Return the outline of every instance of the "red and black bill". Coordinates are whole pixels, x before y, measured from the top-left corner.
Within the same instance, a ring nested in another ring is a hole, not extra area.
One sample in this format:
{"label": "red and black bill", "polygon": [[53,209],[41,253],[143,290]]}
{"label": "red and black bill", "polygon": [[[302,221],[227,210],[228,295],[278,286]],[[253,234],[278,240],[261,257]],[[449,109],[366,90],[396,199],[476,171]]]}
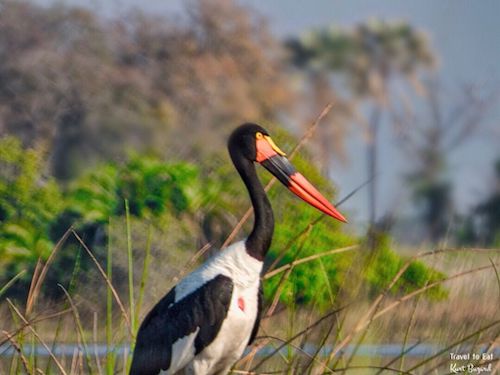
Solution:
{"label": "red and black bill", "polygon": [[285,156],[283,152],[276,146],[268,135],[257,140],[257,161],[261,164],[281,182],[285,186],[296,195],[312,206],[342,222],[347,222],[344,216],[302,175],[298,172]]}

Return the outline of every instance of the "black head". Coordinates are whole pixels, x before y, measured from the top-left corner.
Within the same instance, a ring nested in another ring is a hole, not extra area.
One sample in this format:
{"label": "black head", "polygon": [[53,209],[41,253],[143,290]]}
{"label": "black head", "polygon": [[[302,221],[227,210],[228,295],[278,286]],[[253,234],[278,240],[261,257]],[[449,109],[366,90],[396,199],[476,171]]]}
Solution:
{"label": "black head", "polygon": [[257,134],[259,133],[267,137],[269,134],[266,130],[259,125],[252,123],[246,123],[241,125],[234,130],[229,138],[228,145],[229,152],[232,158],[234,158],[234,155],[239,154],[251,161],[256,161],[257,155],[256,144]]}
{"label": "black head", "polygon": [[240,126],[234,130],[229,139],[228,146],[231,158],[236,168],[244,180],[250,181],[257,180],[253,166],[253,162],[257,162],[262,165],[292,192],[314,207],[327,214],[341,221],[346,222],[346,220],[326,198],[308,181],[299,173],[295,169],[286,157],[285,153],[276,145],[269,135],[267,131],[257,124],[247,123]]}

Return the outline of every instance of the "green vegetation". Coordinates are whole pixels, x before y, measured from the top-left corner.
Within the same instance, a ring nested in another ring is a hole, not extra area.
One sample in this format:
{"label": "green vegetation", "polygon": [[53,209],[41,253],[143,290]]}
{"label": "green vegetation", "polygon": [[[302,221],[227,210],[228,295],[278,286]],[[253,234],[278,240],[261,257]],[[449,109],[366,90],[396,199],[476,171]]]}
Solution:
{"label": "green vegetation", "polygon": [[[0,210],[2,214],[0,225],[2,281],[8,280],[23,269],[30,270],[18,284],[16,291],[27,290],[33,270],[38,260],[45,261],[56,243],[71,226],[95,247],[100,257],[107,238],[99,238],[99,233],[107,233],[106,227],[111,217],[125,216],[124,201],[128,199],[131,215],[143,219],[151,219],[169,213],[182,221],[181,214],[193,214],[210,199],[211,189],[202,189],[198,167],[185,162],[165,163],[156,158],[133,155],[124,165],[105,164],[73,181],[65,188],[57,184],[55,178],[42,176],[44,165],[41,152],[33,149],[23,150],[16,138],[8,137],[0,140],[2,173],[0,180]],[[76,258],[75,243],[69,242],[54,266],[54,273],[61,277],[57,282],[65,284],[68,280],[67,268]]]}
{"label": "green vegetation", "polygon": [[[369,257],[370,261],[370,265],[365,272],[365,276],[371,288],[370,291],[372,295],[376,295],[385,287],[387,287],[396,276],[399,271],[405,264],[406,260],[400,257],[391,247],[391,240],[387,234],[376,234],[376,245],[374,255]],[[428,284],[445,279],[446,275],[429,267],[419,260],[413,260],[397,282],[390,291],[394,294],[403,294],[408,293],[416,289],[425,287]],[[434,300],[444,299],[447,295],[447,291],[440,287],[432,288],[427,292],[427,296]]]}
{"label": "green vegetation", "polygon": [[[137,325],[148,310],[179,278],[221,247],[251,204],[240,179],[231,164],[224,146],[231,129],[245,120],[263,123],[283,150],[292,150],[300,133],[308,140],[293,159],[295,166],[334,203],[339,198],[334,183],[323,174],[340,159],[354,124],[362,125],[367,154],[367,176],[374,176],[382,125],[394,121],[409,160],[409,189],[414,192],[417,221],[426,227],[420,241],[453,243],[455,234],[449,224],[454,211],[448,154],[470,136],[494,101],[470,91],[457,104],[457,116],[440,107],[436,89],[422,85],[422,74],[435,67],[436,55],[423,31],[404,22],[366,21],[350,27],[319,29],[282,43],[271,35],[263,18],[237,1],[191,0],[179,17],[144,14],[134,9],[106,19],[92,10],[55,3],[47,8],[24,0],[5,0],[0,6],[0,233],[0,348],[12,349],[12,357],[0,356],[0,373],[126,374],[131,358],[126,349],[133,348]],[[378,222],[375,183],[371,180],[368,235],[358,235],[295,198],[279,183],[268,191],[276,217],[276,231],[266,263],[264,317],[256,345],[278,350],[270,355],[249,353],[235,368],[242,371],[297,374],[349,373],[357,367],[360,373],[406,370],[429,372],[448,371],[447,353],[462,346],[488,352],[498,340],[499,252],[480,249],[425,249],[407,258],[391,239],[391,218]],[[499,192],[495,185],[469,216],[460,235],[461,244],[499,244]],[[359,358],[358,344],[403,342],[406,348],[419,341],[443,346],[444,352],[432,357]],[[431,119],[412,116],[423,97],[413,95],[428,90]],[[59,355],[53,348],[63,343],[79,343],[73,355]],[[304,128],[331,100],[316,128]],[[31,350],[37,345],[48,347],[49,360]],[[240,240],[253,224],[250,218],[234,238]],[[102,357],[93,344],[106,342],[107,351]],[[271,176],[259,167],[260,176],[266,185]],[[277,125],[279,119],[294,126],[286,129]],[[496,184],[500,186],[500,164],[496,166]],[[319,349],[311,355],[300,350]]]}
{"label": "green vegetation", "polygon": [[[3,172],[0,184],[2,191],[0,206],[4,215],[0,226],[3,249],[1,282],[5,283],[25,268],[28,272],[11,291],[11,295],[24,295],[28,288],[31,274],[38,260],[45,261],[55,243],[72,226],[95,251],[98,259],[104,260],[107,228],[110,219],[126,216],[124,201],[128,202],[130,215],[142,221],[164,225],[166,214],[172,220],[194,222],[192,235],[201,239],[204,227],[217,222],[224,208],[237,214],[248,204],[248,198],[241,188],[242,184],[227,160],[220,158],[216,173],[202,172],[201,167],[185,162],[164,162],[156,157],[133,154],[121,165],[114,163],[102,164],[63,187],[54,178],[41,175],[44,167],[40,151],[29,149],[23,150],[16,138],[8,137],[1,140]],[[355,244],[359,240],[340,231],[340,225],[330,220],[317,220],[318,214],[314,209],[297,201],[279,185],[269,191],[276,213],[276,234],[268,259],[279,267],[296,259]],[[333,256],[295,267],[284,282],[280,277],[271,278],[266,288],[265,297],[270,300],[280,286],[280,302],[290,305],[297,303],[307,305],[313,303],[322,311],[331,304],[331,295],[337,295],[352,264],[363,261],[364,256],[352,252]],[[393,251],[386,240],[381,243],[371,264],[363,277],[371,293],[378,293],[395,275],[403,263],[402,258]],[[63,296],[57,284],[68,285],[71,279],[67,271],[79,254],[79,244],[68,240],[53,265],[49,279],[54,281],[45,293],[59,298]],[[400,289],[406,291],[421,287],[427,282],[435,281],[439,275],[416,261],[404,274],[400,284],[393,289],[394,294]],[[302,156],[294,159],[297,169],[304,171],[313,183],[333,197],[333,190],[329,182]],[[284,144],[290,144],[294,139],[281,130],[277,135]],[[211,239],[220,242],[230,233],[226,230],[215,236],[210,232]],[[80,265],[82,272],[86,272],[92,264],[87,260]],[[438,287],[432,295],[443,295],[443,291]],[[221,177],[223,182],[211,182],[214,176]],[[182,248],[178,250],[190,253],[193,248]],[[263,178],[269,180],[269,175],[263,173]],[[318,272],[319,265],[324,272]]]}
{"label": "green vegetation", "polygon": [[0,140],[0,260],[2,268],[2,280],[8,280],[25,268],[29,271],[22,277],[25,283],[32,277],[28,274],[33,270],[38,258],[46,259],[54,246],[54,242],[50,236],[51,225],[56,221],[63,208],[62,195],[59,187],[54,178],[44,176],[44,157],[43,152],[32,149],[23,149],[19,140],[13,137],[5,137]]}

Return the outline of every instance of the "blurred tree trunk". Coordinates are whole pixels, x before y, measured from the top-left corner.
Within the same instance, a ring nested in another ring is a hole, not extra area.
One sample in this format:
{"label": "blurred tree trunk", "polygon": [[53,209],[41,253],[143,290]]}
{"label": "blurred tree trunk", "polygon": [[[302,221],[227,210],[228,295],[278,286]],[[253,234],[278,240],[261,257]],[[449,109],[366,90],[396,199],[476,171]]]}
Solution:
{"label": "blurred tree trunk", "polygon": [[54,145],[51,160],[53,175],[61,181],[68,181],[76,175],[77,170],[72,162],[79,159],[76,154],[80,148],[84,134],[86,115],[85,108],[81,101],[76,98],[67,105],[64,111],[57,120],[56,128],[57,130],[54,138],[53,145]]}
{"label": "blurred tree trunk", "polygon": [[375,225],[377,217],[376,215],[377,195],[377,177],[376,179],[377,167],[378,143],[379,143],[378,139],[380,123],[381,109],[377,106],[375,106],[372,111],[371,118],[370,116],[369,130],[366,154],[367,156],[367,178],[372,180],[368,186],[369,218],[369,225],[372,229]]}
{"label": "blurred tree trunk", "polygon": [[484,244],[489,246],[500,247],[500,159],[496,160],[494,167],[495,174],[494,179],[495,179],[492,190],[489,196],[478,205],[476,212],[479,217],[480,226],[477,231],[479,233],[473,233],[473,236],[477,236]]}
{"label": "blurred tree trunk", "polygon": [[399,130],[400,147],[405,151],[413,162],[413,171],[407,173],[407,182],[412,192],[414,201],[420,220],[426,229],[428,240],[433,243],[440,242],[449,232],[451,223],[455,214],[455,208],[452,196],[453,189],[452,182],[449,177],[449,166],[448,161],[452,153],[458,148],[469,142],[484,124],[484,118],[488,110],[497,100],[497,91],[486,94],[477,90],[472,86],[465,86],[458,90],[458,97],[449,110],[443,110],[443,101],[454,97],[442,88],[438,81],[432,80],[425,83],[427,114],[426,118],[420,118],[407,109],[403,110],[393,110],[392,115],[394,122]]}

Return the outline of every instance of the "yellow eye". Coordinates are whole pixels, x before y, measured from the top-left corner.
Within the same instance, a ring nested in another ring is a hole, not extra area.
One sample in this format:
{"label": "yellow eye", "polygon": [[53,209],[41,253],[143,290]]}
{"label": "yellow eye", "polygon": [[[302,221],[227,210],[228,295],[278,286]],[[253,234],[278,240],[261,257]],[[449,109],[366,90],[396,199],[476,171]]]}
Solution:
{"label": "yellow eye", "polygon": [[259,139],[257,140],[263,139],[264,136],[263,135],[261,132],[257,132],[256,135],[256,139]]}

